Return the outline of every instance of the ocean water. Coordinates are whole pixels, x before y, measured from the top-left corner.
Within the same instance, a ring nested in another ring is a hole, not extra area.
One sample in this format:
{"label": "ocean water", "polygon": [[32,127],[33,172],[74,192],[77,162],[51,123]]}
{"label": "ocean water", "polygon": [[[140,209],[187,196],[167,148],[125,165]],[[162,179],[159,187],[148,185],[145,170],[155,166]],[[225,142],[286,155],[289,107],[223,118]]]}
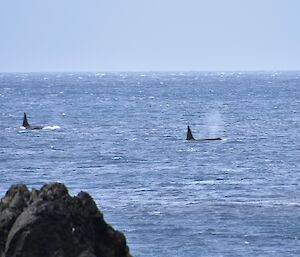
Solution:
{"label": "ocean water", "polygon": [[[260,256],[300,256],[300,72],[185,72],[166,73],[0,73],[0,196],[4,194],[12,183],[24,183],[30,188],[38,188],[47,182],[59,181],[65,183],[73,195],[82,190],[89,192],[97,203],[107,222],[125,234],[132,254],[137,257]],[[46,129],[39,131],[28,131],[21,128],[23,112],[27,112],[29,122],[33,125],[46,125]],[[185,141],[187,125],[191,125],[195,138],[222,137],[222,141]]]}

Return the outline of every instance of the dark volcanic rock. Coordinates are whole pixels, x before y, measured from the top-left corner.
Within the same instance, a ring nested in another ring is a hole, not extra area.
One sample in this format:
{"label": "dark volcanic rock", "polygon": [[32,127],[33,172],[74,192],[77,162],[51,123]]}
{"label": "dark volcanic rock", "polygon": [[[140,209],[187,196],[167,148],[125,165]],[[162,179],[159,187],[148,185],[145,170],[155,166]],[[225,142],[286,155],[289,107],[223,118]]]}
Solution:
{"label": "dark volcanic rock", "polygon": [[77,197],[70,197],[67,189],[64,184],[56,183],[44,185],[39,191],[34,189],[30,192],[25,185],[13,185],[1,200],[0,205],[0,257],[130,257],[125,236],[121,233],[115,230],[104,221],[103,217],[92,198],[88,193],[80,192]]}

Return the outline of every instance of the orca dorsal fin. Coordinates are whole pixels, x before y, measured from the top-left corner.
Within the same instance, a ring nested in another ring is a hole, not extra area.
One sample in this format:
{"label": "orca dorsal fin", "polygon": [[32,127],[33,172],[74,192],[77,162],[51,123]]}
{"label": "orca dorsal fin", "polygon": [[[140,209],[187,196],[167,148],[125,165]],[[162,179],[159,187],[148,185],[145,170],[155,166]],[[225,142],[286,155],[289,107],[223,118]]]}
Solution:
{"label": "orca dorsal fin", "polygon": [[187,128],[187,135],[186,140],[195,140],[195,139],[192,134],[192,132],[189,126]]}
{"label": "orca dorsal fin", "polygon": [[26,128],[30,127],[30,126],[27,120],[27,116],[25,112],[24,111],[23,124],[22,126]]}

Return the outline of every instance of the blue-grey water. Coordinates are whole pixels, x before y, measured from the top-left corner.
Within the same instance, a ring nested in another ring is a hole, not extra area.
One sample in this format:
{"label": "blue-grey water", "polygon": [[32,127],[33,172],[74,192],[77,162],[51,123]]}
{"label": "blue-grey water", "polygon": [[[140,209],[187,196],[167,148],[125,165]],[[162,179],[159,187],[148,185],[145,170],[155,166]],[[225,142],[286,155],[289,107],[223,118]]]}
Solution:
{"label": "blue-grey water", "polygon": [[[30,188],[38,188],[46,182],[55,181],[65,182],[73,195],[82,190],[88,191],[94,198],[108,223],[125,234],[133,257],[264,256],[300,256],[300,72],[236,72],[228,73],[198,72],[176,73],[4,73],[0,74],[0,196],[4,194],[12,183],[24,183]],[[196,138],[220,136],[223,141],[185,141],[186,127],[189,123]],[[46,129],[39,131],[29,131],[21,128],[24,110],[31,125],[47,125]]]}

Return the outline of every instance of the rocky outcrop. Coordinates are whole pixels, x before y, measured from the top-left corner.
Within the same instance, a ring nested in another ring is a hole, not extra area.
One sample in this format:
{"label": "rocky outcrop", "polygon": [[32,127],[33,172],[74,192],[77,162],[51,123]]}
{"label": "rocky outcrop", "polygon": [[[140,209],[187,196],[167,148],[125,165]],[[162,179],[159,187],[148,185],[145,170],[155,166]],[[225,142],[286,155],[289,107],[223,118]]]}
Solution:
{"label": "rocky outcrop", "polygon": [[30,192],[25,185],[13,185],[1,200],[0,205],[0,257],[130,257],[129,250],[127,246],[125,236],[106,223],[91,196],[85,192],[81,192],[75,197],[70,196],[67,189],[64,184],[56,183],[44,185],[40,190],[33,189]]}

